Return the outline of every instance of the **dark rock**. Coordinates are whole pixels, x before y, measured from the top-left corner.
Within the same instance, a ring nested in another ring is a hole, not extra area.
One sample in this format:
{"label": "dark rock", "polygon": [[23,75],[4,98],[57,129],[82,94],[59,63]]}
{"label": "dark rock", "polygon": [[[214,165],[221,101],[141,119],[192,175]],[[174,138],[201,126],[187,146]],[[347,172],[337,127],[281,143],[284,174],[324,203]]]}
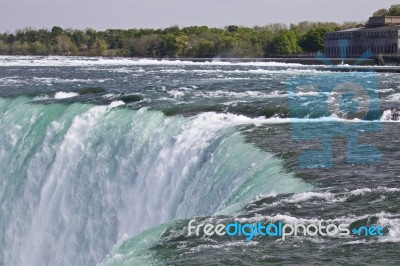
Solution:
{"label": "dark rock", "polygon": [[81,95],[94,94],[101,93],[105,92],[105,89],[100,87],[90,87],[88,88],[82,89],[77,92]]}
{"label": "dark rock", "polygon": [[136,95],[129,95],[121,96],[119,99],[123,101],[125,103],[137,102],[143,100],[143,96],[138,94]]}

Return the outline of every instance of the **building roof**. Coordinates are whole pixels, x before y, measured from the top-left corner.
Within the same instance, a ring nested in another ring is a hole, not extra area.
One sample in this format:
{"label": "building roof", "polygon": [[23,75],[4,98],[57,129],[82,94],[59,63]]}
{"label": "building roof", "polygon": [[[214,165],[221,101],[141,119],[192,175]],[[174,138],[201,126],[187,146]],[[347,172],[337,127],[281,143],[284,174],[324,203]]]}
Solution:
{"label": "building roof", "polygon": [[400,27],[400,25],[387,25],[389,26],[384,26],[372,28],[364,27],[356,28],[352,28],[338,31],[332,32],[329,33],[348,33],[356,31],[372,31],[389,30],[395,28],[399,29]]}
{"label": "building roof", "polygon": [[383,30],[387,30],[395,28],[399,29],[400,27],[400,25],[386,25],[388,26],[384,26],[372,28],[365,28],[362,30],[370,31]]}
{"label": "building roof", "polygon": [[388,16],[384,15],[386,16],[374,16],[369,18],[390,18],[391,19],[396,18],[400,18],[400,16]]}
{"label": "building roof", "polygon": [[348,32],[360,30],[365,29],[365,27],[360,27],[362,28],[352,28],[338,31],[335,32]]}

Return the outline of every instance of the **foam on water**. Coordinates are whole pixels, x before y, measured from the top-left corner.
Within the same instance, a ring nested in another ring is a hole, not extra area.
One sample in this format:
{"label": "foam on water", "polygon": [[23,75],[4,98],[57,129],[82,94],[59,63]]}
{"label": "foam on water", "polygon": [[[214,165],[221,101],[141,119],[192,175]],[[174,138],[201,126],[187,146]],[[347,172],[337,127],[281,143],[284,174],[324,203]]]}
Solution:
{"label": "foam on water", "polygon": [[58,92],[54,95],[54,99],[62,99],[75,97],[80,95],[78,93],[70,92]]}
{"label": "foam on water", "polygon": [[381,117],[381,121],[384,122],[399,122],[399,113],[398,111],[390,110],[385,110],[382,115]]}
{"label": "foam on water", "polygon": [[218,98],[222,97],[237,98],[247,98],[251,97],[258,98],[282,98],[287,97],[287,96],[286,92],[280,91],[273,91],[269,93],[267,93],[260,91],[250,91],[238,92],[221,90],[217,90],[215,91],[197,91],[193,93],[194,96],[208,98]]}
{"label": "foam on water", "polygon": [[240,62],[234,63],[215,60],[203,62],[199,62],[180,60],[166,60],[144,59],[118,58],[88,57],[74,57],[52,56],[48,56],[44,57],[40,56],[0,56],[0,66],[109,66],[121,66],[144,65],[219,65],[223,66],[224,65],[255,66],[302,66],[301,64],[297,64],[273,62]]}

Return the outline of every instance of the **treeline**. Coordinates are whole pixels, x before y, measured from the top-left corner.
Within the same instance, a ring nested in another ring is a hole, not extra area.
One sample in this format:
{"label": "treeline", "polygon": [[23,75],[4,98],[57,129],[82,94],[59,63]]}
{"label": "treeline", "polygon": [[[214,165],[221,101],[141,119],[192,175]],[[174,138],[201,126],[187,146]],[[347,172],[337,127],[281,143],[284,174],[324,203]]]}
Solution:
{"label": "treeline", "polygon": [[396,4],[398,5],[393,5],[388,9],[380,9],[373,13],[373,16],[400,16],[400,4]]}
{"label": "treeline", "polygon": [[[0,54],[5,55],[69,55],[102,56],[148,57],[159,58],[175,58],[184,57],[203,58],[226,57],[266,57],[284,55],[312,54],[323,50],[325,33],[340,30],[362,26],[357,22],[333,23],[311,22],[306,21],[288,26],[284,24],[270,24],[266,26],[248,27],[242,27],[233,25],[223,28],[211,28],[204,26],[182,27],[175,26],[163,29],[131,29],[127,30],[111,29],[104,31],[96,31],[92,29],[80,30],[65,29],[55,26],[50,31],[46,29],[37,29],[28,28],[11,33],[0,34]],[[381,9],[375,12],[373,16],[392,15],[400,15],[400,5],[394,5],[387,9]]]}
{"label": "treeline", "polygon": [[175,26],[163,29],[131,29],[127,30],[111,29],[104,31],[96,31],[92,29],[80,30],[65,29],[55,26],[51,30],[41,29],[37,30],[28,28],[11,33],[0,34],[0,54],[7,55],[68,55],[145,57],[164,58],[191,57],[201,58],[218,57],[264,57],[274,55],[289,55],[305,53],[314,53],[323,49],[324,43],[324,36],[326,32],[350,28],[358,25],[354,22],[347,22],[342,24],[332,23],[302,22],[296,25],[272,24],[261,27],[241,27],[232,25],[224,28],[209,28],[205,26],[181,27]]}

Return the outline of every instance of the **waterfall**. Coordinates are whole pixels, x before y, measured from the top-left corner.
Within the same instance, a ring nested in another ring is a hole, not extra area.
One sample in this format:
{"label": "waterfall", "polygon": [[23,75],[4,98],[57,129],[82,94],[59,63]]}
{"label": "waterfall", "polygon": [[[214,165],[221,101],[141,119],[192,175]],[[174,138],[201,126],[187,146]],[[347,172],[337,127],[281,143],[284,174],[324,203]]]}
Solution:
{"label": "waterfall", "polygon": [[237,127],[241,125],[262,123],[262,119],[254,119],[232,114],[203,113],[192,117],[173,116],[168,118],[161,112],[146,109],[132,110],[123,107],[121,102],[114,102],[107,106],[98,106],[78,103],[68,104],[33,104],[29,97],[0,99],[0,186],[0,245],[2,249],[0,264],[9,265],[93,265],[102,261],[116,243],[126,236],[134,236],[145,230],[176,219],[202,215],[208,215],[239,208],[253,197],[267,192],[287,193],[307,190],[309,186],[284,171],[280,160],[246,142]]}

